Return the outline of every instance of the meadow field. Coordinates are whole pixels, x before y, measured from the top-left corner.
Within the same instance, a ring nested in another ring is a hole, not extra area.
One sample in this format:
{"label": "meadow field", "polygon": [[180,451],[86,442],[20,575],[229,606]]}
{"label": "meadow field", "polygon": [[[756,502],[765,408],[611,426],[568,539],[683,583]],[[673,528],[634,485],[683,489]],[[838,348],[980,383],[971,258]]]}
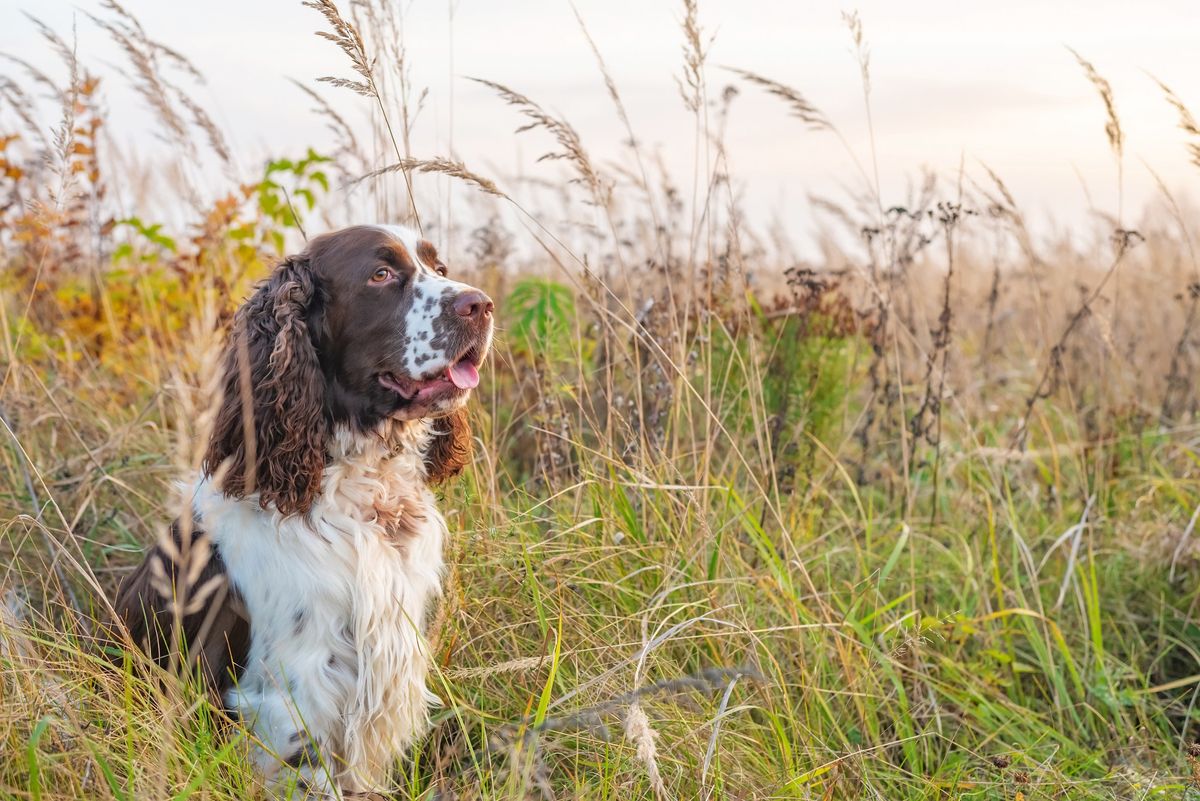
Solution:
{"label": "meadow field", "polygon": [[[845,197],[821,200],[820,258],[799,258],[744,212],[722,149],[734,102],[780,103],[801,134],[846,139],[802,87],[708,59],[704,7],[680,4],[678,92],[663,98],[695,115],[696,173],[670,176],[638,143],[600,44],[589,39],[608,112],[628,128],[623,160],[594,159],[578,129],[517,87],[479,78],[511,112],[513,132],[558,182],[492,175],[452,154],[409,150],[422,96],[409,80],[389,0],[315,1],[296,7],[345,58],[342,72],[301,88],[324,142],[237,176],[224,132],[186,88],[203,71],[111,0],[88,13],[124,52],[123,78],[100,77],[68,32],[12,15],[60,59],[56,74],[13,58],[0,67],[0,750],[0,799],[238,799],[263,797],[245,760],[249,742],[197,688],[103,645],[113,589],[181,509],[174,481],[199,464],[215,400],[215,366],[230,315],[257,279],[316,232],[366,217],[420,225],[460,277],[497,299],[498,342],[471,410],[476,456],[461,478],[441,490],[452,534],[444,596],[429,626],[440,707],[431,734],[396,771],[395,799],[1200,799],[1200,390],[1200,270],[1196,211],[1168,188],[1200,178],[1200,127],[1166,76],[1145,83],[1171,110],[1191,175],[1171,175],[1144,211],[1094,209],[1087,230],[1052,233],[1025,214],[1002,176],[975,162],[951,176],[916,171],[908,196],[883,196],[872,152],[855,151]],[[190,165],[214,165],[201,189],[188,169],[155,172],[109,145],[123,121],[106,113],[105,87],[126,79],[156,116],[156,133]],[[1111,85],[1082,51],[1069,62],[1096,105],[1095,136],[1112,150],[1112,183],[1134,168]],[[871,114],[870,22],[849,14],[844,35]],[[351,122],[325,98],[356,93],[371,124]],[[423,200],[434,180],[455,183],[458,206]],[[583,204],[594,223],[572,225],[547,209]]]}

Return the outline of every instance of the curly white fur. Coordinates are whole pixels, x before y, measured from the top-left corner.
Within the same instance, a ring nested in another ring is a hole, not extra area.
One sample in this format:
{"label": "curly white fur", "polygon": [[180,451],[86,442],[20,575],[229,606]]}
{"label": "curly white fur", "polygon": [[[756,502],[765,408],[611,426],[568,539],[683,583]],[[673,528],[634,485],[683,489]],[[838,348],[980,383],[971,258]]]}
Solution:
{"label": "curly white fur", "polygon": [[440,590],[446,525],[426,484],[422,456],[431,435],[428,421],[388,422],[370,435],[354,435],[343,429],[334,436],[320,495],[307,516],[285,517],[259,506],[257,495],[238,500],[223,495],[207,478],[194,484],[194,506],[225,562],[231,581],[244,600],[252,625],[249,659],[239,683],[226,699],[256,735],[255,760],[269,780],[281,788],[296,776],[284,766],[291,764],[312,789],[330,795],[386,789],[392,765],[428,726],[428,706],[438,701],[425,687],[428,653],[422,634],[428,606]]}

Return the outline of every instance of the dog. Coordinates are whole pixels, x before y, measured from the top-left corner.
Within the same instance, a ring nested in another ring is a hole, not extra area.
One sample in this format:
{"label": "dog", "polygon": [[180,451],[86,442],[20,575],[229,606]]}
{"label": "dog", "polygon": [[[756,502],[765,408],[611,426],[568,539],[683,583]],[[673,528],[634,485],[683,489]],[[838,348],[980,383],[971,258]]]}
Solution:
{"label": "dog", "polygon": [[378,225],[350,227],[315,238],[301,254],[283,260],[238,311],[225,347],[221,400],[201,469],[185,485],[192,508],[121,585],[114,608],[134,640],[160,665],[194,665],[202,680],[253,734],[252,758],[266,782],[278,792],[296,782],[325,798],[386,790],[394,764],[428,728],[429,709],[438,699],[425,688],[429,657],[422,634],[430,605],[439,594],[447,529],[431,487],[457,474],[469,460],[472,441],[465,409],[492,341],[494,304],[481,290],[452,280],[433,246],[405,227]]}

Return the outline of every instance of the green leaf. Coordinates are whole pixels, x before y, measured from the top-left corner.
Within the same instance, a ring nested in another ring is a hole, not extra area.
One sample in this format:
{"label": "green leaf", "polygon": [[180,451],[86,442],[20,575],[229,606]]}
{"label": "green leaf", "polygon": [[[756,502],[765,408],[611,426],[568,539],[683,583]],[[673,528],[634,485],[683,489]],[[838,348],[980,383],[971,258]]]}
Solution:
{"label": "green leaf", "polygon": [[560,611],[555,639],[555,643],[549,673],[541,692],[534,720],[534,725],[539,725],[544,722],[551,698],[560,661],[563,632],[563,615]]}
{"label": "green leaf", "polygon": [[40,801],[42,796],[40,764],[38,746],[42,738],[48,729],[51,722],[50,717],[43,717],[35,725],[29,739],[26,750],[27,769],[29,774],[28,785],[29,798],[33,801]]}
{"label": "green leaf", "polygon": [[514,342],[558,355],[569,354],[572,350],[571,334],[575,330],[576,310],[573,296],[569,287],[546,278],[524,278],[516,283],[506,302]]}

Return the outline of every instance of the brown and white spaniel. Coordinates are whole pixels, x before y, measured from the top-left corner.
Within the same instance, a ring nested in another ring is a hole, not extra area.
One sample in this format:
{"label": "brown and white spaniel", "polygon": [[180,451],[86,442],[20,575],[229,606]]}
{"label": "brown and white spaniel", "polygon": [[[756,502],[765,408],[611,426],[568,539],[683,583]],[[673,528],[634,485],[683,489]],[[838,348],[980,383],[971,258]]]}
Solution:
{"label": "brown and white spaniel", "polygon": [[278,792],[298,781],[327,798],[386,789],[395,762],[428,725],[428,707],[438,699],[426,689],[428,655],[422,633],[430,603],[440,591],[446,525],[429,487],[459,472],[469,457],[471,442],[464,409],[491,343],[493,303],[478,289],[450,280],[432,245],[404,227],[356,226],[315,238],[304,252],[282,262],[238,311],[226,348],[222,400],[202,469],[187,485],[193,519],[180,521],[120,588],[116,609],[133,637],[160,665],[198,663],[203,678],[253,733],[255,765]]}

